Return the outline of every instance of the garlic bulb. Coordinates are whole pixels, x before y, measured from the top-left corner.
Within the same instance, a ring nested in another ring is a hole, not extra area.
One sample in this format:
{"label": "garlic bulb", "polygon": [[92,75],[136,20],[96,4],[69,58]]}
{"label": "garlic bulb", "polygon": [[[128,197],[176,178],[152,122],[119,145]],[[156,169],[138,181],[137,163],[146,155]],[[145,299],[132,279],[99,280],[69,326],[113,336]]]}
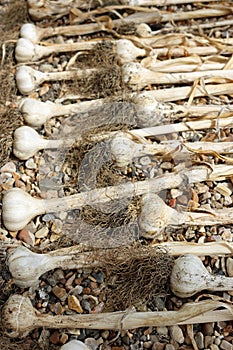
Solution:
{"label": "garlic bulb", "polygon": [[[217,320],[232,320],[232,309],[229,304],[227,305],[222,302],[211,300],[184,304],[178,311],[132,312],[122,311],[106,313],[99,313],[68,315],[59,315],[53,316],[47,313],[43,314],[33,307],[30,298],[15,294],[10,296],[2,309],[2,323],[5,333],[10,337],[25,337],[33,330],[40,327],[54,329],[76,329],[85,328],[90,329],[127,330],[141,327],[164,326],[169,326],[177,324],[181,324],[204,323],[208,322],[218,315],[216,309],[220,307],[224,307],[231,310],[221,310],[222,317]],[[71,350],[70,348],[65,350]]]}
{"label": "garlic bulb", "polygon": [[28,126],[22,126],[17,129],[14,133],[13,152],[15,156],[21,160],[26,160],[30,158],[36,154],[39,150],[46,149],[56,149],[62,146],[67,147],[71,146],[74,143],[75,139],[65,140],[48,140],[39,135],[34,129]]}
{"label": "garlic bulb", "polygon": [[27,126],[22,126],[15,130],[14,135],[13,152],[15,156],[21,160],[25,160],[28,159],[41,149],[43,149],[46,145],[46,140],[41,137],[34,129]]}
{"label": "garlic bulb", "polygon": [[92,258],[92,254],[88,252],[84,252],[80,253],[80,248],[78,245],[77,247],[73,246],[48,253],[44,254],[38,254],[31,251],[27,248],[22,246],[19,246],[15,248],[10,250],[7,259],[7,264],[10,272],[13,278],[15,284],[20,287],[25,288],[32,286],[37,285],[41,276],[45,273],[56,268],[69,269],[74,269],[72,268],[80,269],[86,266],[91,267],[97,265],[97,262],[93,262]]}
{"label": "garlic bulb", "polygon": [[73,71],[52,72],[46,73],[41,72],[32,68],[28,66],[19,66],[16,71],[16,80],[17,86],[19,90],[22,94],[29,94],[35,90],[40,84],[46,81],[65,80],[72,80],[87,77],[96,72],[96,68],[90,69],[77,69]]}
{"label": "garlic bulb", "polygon": [[4,223],[7,228],[11,231],[16,231],[25,227],[30,220],[36,216],[42,214],[46,212],[44,204],[44,200],[35,199],[28,194],[24,191],[18,188],[14,188],[8,191],[7,191],[3,199],[2,203],[3,207],[2,214],[4,218]]}
{"label": "garlic bulb", "polygon": [[86,350],[90,349],[82,342],[77,340],[72,340],[70,341],[61,347],[60,350]]}
{"label": "garlic bulb", "polygon": [[39,42],[43,37],[44,29],[36,26],[32,23],[25,23],[27,24],[23,24],[20,30],[20,36],[23,38],[30,40],[31,42],[35,44]]}
{"label": "garlic bulb", "polygon": [[16,80],[17,86],[19,90],[22,94],[29,94],[35,90],[39,84],[43,81],[44,75],[44,73],[37,71],[30,67],[26,66],[21,66],[17,68],[16,73]]}
{"label": "garlic bulb", "polygon": [[204,266],[201,261],[197,256],[191,254],[187,254],[178,258],[175,262],[172,271],[170,278],[170,287],[173,293],[179,297],[183,298],[187,298],[203,290],[220,291],[224,291],[233,290],[233,278],[223,276],[211,275]]}
{"label": "garlic bulb", "polygon": [[121,39],[116,42],[116,51],[118,58],[118,59],[121,64],[133,61],[138,57],[144,56],[146,55],[146,51],[145,49],[141,49],[135,46],[130,40],[125,39]]}

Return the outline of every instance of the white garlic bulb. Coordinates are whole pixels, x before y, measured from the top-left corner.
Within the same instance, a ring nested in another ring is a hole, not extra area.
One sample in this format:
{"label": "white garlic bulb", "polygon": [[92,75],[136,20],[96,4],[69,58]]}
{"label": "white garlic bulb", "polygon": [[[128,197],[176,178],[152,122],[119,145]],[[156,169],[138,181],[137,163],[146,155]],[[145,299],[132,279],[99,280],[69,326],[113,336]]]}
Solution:
{"label": "white garlic bulb", "polygon": [[124,39],[120,39],[116,44],[116,52],[120,63],[125,63],[130,62],[135,60],[135,58],[146,55],[146,50],[136,47],[130,40]]}
{"label": "white garlic bulb", "polygon": [[16,73],[16,80],[17,86],[19,90],[22,94],[29,94],[34,91],[43,79],[44,78],[44,74],[30,67],[26,66],[21,66],[17,68]]}
{"label": "white garlic bulb", "polygon": [[70,341],[61,347],[60,350],[86,350],[90,349],[82,342],[77,340],[72,340]]}
{"label": "white garlic bulb", "polygon": [[172,271],[170,278],[170,287],[173,293],[179,297],[183,298],[187,298],[203,290],[222,291],[233,290],[233,278],[217,275],[211,275],[197,256],[191,254],[187,254],[178,258],[175,262]]}

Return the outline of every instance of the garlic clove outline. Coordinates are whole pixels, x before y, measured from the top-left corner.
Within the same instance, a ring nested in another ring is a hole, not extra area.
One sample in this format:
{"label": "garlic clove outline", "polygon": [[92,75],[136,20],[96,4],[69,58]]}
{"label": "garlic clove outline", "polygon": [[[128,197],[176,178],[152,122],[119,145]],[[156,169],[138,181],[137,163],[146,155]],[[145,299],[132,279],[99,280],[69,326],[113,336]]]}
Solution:
{"label": "garlic clove outline", "polygon": [[61,350],[86,350],[90,349],[82,342],[77,340],[72,340],[62,346],[60,349]]}

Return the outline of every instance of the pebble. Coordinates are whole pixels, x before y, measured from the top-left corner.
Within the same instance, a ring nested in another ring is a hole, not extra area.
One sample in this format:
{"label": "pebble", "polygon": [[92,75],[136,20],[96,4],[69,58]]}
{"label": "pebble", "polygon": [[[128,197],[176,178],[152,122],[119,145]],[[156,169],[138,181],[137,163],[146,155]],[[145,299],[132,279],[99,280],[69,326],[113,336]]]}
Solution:
{"label": "pebble", "polygon": [[43,227],[36,232],[35,235],[36,238],[43,238],[47,237],[49,230],[47,226],[45,226]]}
{"label": "pebble", "polygon": [[153,343],[152,350],[164,350],[166,344],[164,343],[158,342],[154,344]]}
{"label": "pebble", "polygon": [[103,343],[103,340],[100,344],[100,340],[99,339],[97,340],[94,338],[86,338],[84,341],[85,345],[88,346],[89,349],[92,350],[96,350],[98,348],[101,343]]}
{"label": "pebble", "polygon": [[184,337],[182,329],[178,325],[174,325],[169,328],[171,338],[176,341],[176,342],[180,344],[184,343]]}
{"label": "pebble", "polygon": [[172,169],[173,168],[173,164],[170,162],[163,162],[160,166],[162,169],[167,170]]}
{"label": "pebble", "polygon": [[166,350],[175,350],[175,347],[171,344],[166,344],[165,349]]}
{"label": "pebble", "polygon": [[16,172],[16,166],[13,162],[9,162],[7,163],[3,166],[0,168],[0,172],[3,173],[11,173],[11,174]]}
{"label": "pebble", "polygon": [[159,335],[167,336],[168,334],[168,328],[164,326],[159,326],[161,327],[157,327],[156,330]]}
{"label": "pebble", "polygon": [[197,332],[194,338],[198,347],[198,349],[204,349],[204,337],[203,333],[199,332]]}
{"label": "pebble", "polygon": [[65,278],[64,271],[60,269],[56,269],[53,274],[53,277],[55,280],[57,282],[64,279]]}
{"label": "pebble", "polygon": [[57,344],[59,343],[60,339],[60,333],[57,331],[53,332],[50,336],[50,338],[49,338],[51,343],[56,345]]}
{"label": "pebble", "polygon": [[61,233],[63,225],[62,221],[58,219],[55,219],[52,225],[51,230],[56,234],[57,234]]}
{"label": "pebble", "polygon": [[69,295],[68,298],[68,303],[69,309],[73,310],[79,313],[83,313],[83,310],[80,303],[78,298],[74,295]]}
{"label": "pebble", "polygon": [[42,221],[47,222],[54,220],[55,216],[52,214],[45,214],[44,216],[43,214]]}
{"label": "pebble", "polygon": [[219,350],[219,348],[216,344],[212,344],[211,346],[210,344],[210,350]]}
{"label": "pebble", "polygon": [[214,333],[214,323],[206,323],[204,324],[203,325],[203,334],[206,335],[213,335]]}
{"label": "pebble", "polygon": [[204,340],[204,344],[205,348],[208,348],[212,343],[213,345],[213,337],[208,335],[206,336],[205,336]]}
{"label": "pebble", "polygon": [[227,273],[229,277],[233,277],[233,259],[229,257],[228,257],[226,261],[226,265]]}
{"label": "pebble", "polygon": [[223,339],[220,345],[220,348],[224,350],[232,350],[233,349],[233,345],[227,341]]}
{"label": "pebble", "polygon": [[66,342],[67,344],[67,342],[69,338],[67,334],[66,333],[62,333],[59,340],[62,345],[64,345]]}
{"label": "pebble", "polygon": [[221,194],[221,195],[226,196],[230,196],[232,193],[232,191],[227,184],[223,183],[218,183],[216,187],[215,186],[215,190]]}
{"label": "pebble", "polygon": [[29,169],[33,170],[37,168],[37,165],[32,158],[29,158],[25,163],[26,168]]}
{"label": "pebble", "polygon": [[35,237],[33,233],[26,229],[22,229],[18,234],[18,239],[19,239],[24,242],[28,244],[29,245],[34,246],[35,244]]}
{"label": "pebble", "polygon": [[55,296],[62,301],[65,301],[67,297],[67,294],[65,289],[58,286],[54,286],[56,287],[53,287],[52,291]]}

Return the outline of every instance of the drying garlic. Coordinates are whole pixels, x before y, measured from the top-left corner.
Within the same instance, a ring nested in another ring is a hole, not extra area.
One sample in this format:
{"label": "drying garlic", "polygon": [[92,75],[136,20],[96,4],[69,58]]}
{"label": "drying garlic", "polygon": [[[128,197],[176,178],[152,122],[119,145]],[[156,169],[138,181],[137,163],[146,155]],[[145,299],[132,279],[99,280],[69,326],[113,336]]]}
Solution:
{"label": "drying garlic", "polygon": [[30,158],[36,154],[39,150],[46,149],[56,149],[60,147],[69,147],[73,144],[75,140],[71,139],[72,140],[48,140],[39,135],[33,128],[26,126],[22,126],[15,130],[14,134],[13,151],[14,155],[21,160],[26,160]]}
{"label": "drying garlic", "polygon": [[130,62],[123,65],[122,70],[123,81],[130,86],[133,90],[141,89],[147,85],[154,84],[179,84],[184,83],[193,82],[197,79],[206,78],[206,83],[208,80],[220,78],[222,83],[226,83],[230,80],[233,80],[233,71],[230,69],[226,70],[222,69],[218,70],[215,69],[211,70],[199,71],[179,73],[165,73],[155,72],[149,69],[143,67],[140,63]]}
{"label": "drying garlic", "polygon": [[[211,322],[210,319],[227,320],[232,320],[232,309],[231,305],[227,305],[222,302],[210,300],[184,304],[179,310],[174,311],[137,312],[134,310],[130,312],[128,310],[108,313],[99,313],[68,315],[58,315],[54,316],[47,313],[43,314],[33,307],[29,298],[18,294],[15,294],[10,296],[2,309],[2,324],[4,327],[5,334],[12,338],[17,337],[21,338],[26,336],[33,330],[40,327],[54,329],[78,329],[82,328],[93,329],[124,330],[133,329],[141,327],[164,326],[169,326],[177,324],[186,324]],[[226,308],[226,310],[221,310],[221,315],[218,316],[216,309],[222,307]]]}
{"label": "drying garlic", "polygon": [[80,269],[86,267],[84,266],[92,267],[96,265],[91,258],[92,254],[85,252],[80,253],[80,249],[78,246],[59,250],[45,254],[39,254],[32,252],[25,247],[21,246],[10,250],[7,261],[8,267],[11,274],[16,285],[22,288],[26,288],[32,286],[37,285],[41,276],[45,273],[56,268],[71,269]]}
{"label": "drying garlic", "polygon": [[[55,54],[63,52],[82,51],[92,50],[98,43],[101,43],[101,41],[87,41],[74,43],[60,44],[56,44],[48,46],[45,46],[34,44],[29,40],[25,38],[20,38],[17,42],[15,53],[16,59],[18,63],[30,62],[31,61],[36,61],[42,58],[51,54]],[[137,57],[146,55],[146,51],[135,46],[130,40],[124,39],[120,39],[120,40],[112,42],[114,44],[116,53],[119,63],[123,64],[127,62],[134,61]]]}
{"label": "drying garlic", "polygon": [[29,125],[33,127],[37,127],[41,126],[52,117],[59,116],[67,115],[77,113],[83,113],[87,111],[92,108],[97,108],[103,104],[103,100],[99,99],[99,100],[84,101],[77,103],[65,105],[58,103],[54,103],[50,101],[42,102],[42,101],[30,98],[25,98],[19,105],[20,110],[23,115],[25,122]]}
{"label": "drying garlic", "polygon": [[36,70],[28,66],[19,66],[16,71],[16,80],[17,86],[19,90],[22,94],[29,94],[35,90],[40,84],[46,81],[61,80],[71,80],[80,79],[88,76],[97,70],[95,69],[90,69],[82,70],[78,69],[73,71],[53,72],[45,73]]}
{"label": "drying garlic", "polygon": [[220,291],[228,291],[233,290],[233,278],[223,276],[211,275],[204,266],[200,259],[197,256],[190,254],[177,258],[174,264],[170,278],[170,287],[173,293],[179,297],[183,298],[187,298],[203,290]]}
{"label": "drying garlic", "polygon": [[[93,205],[103,203],[108,203],[113,200],[121,198],[130,198],[130,196],[137,196],[152,192],[159,192],[165,189],[170,189],[180,186],[184,180],[184,176],[188,177],[190,183],[198,182],[207,180],[214,181],[221,179],[225,176],[229,176],[233,171],[233,166],[215,165],[211,173],[209,173],[209,168],[205,166],[194,167],[177,173],[166,174],[162,176],[144,181],[139,181],[131,184],[131,182],[119,185],[100,188],[85,192],[83,192],[61,198],[47,199],[37,199],[32,197],[24,191],[18,188],[14,188],[6,192],[3,198],[2,205],[2,216],[5,227],[11,231],[16,231],[24,228],[31,219],[38,215],[55,212],[79,209],[86,205]],[[219,215],[217,219],[229,222],[233,221],[231,209]],[[200,220],[207,218],[206,223],[215,222],[212,215],[212,222],[211,215],[203,213]],[[197,213],[189,213],[189,215],[193,215]],[[228,216],[224,219],[224,215]]]}
{"label": "drying garlic", "polygon": [[[168,225],[172,226],[193,225],[193,223],[198,226],[209,226],[222,224],[226,225],[228,224],[232,224],[233,220],[233,214],[231,208],[219,209],[211,210],[211,212],[200,211],[194,212],[179,212],[165,204],[159,196],[155,194],[149,193],[148,195],[144,195],[142,204],[142,208],[141,213],[139,219],[139,225],[141,229],[141,235],[148,238],[153,238],[157,235],[161,233]],[[219,176],[220,174],[215,174],[215,175]],[[200,178],[198,182],[202,181]],[[190,184],[193,181],[189,181]],[[211,174],[212,177],[214,174]]]}

